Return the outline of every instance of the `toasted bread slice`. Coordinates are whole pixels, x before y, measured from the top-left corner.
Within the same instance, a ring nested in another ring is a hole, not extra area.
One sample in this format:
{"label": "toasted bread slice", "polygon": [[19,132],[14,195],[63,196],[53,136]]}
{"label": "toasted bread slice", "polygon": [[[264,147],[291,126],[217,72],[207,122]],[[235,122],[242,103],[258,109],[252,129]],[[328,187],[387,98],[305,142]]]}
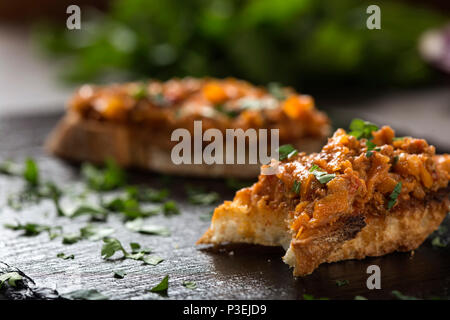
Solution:
{"label": "toasted bread slice", "polygon": [[[259,164],[174,164],[171,158],[171,150],[178,143],[170,140],[173,130],[180,128],[186,129],[194,136],[193,122],[197,120],[202,121],[204,130],[211,128],[219,129],[223,133],[228,129],[279,129],[280,143],[289,143],[304,151],[311,152],[320,150],[329,132],[328,118],[322,113],[315,109],[312,97],[299,95],[289,88],[280,88],[277,97],[265,89],[253,86],[246,82],[233,79],[218,80],[214,79],[187,79],[173,80],[163,83],[153,81],[146,84],[130,83],[104,87],[82,86],[70,102],[68,112],[48,138],[46,145],[48,151],[58,156],[77,161],[88,161],[100,163],[111,157],[124,167],[136,167],[171,174],[208,177],[236,177],[245,178],[256,177],[261,169]],[[203,142],[203,150],[209,143]]]}
{"label": "toasted bread slice", "polygon": [[433,147],[428,145],[424,140],[408,138],[395,141],[392,129],[384,126],[381,130],[371,133],[370,143],[365,137],[359,140],[339,129],[318,154],[300,154],[280,163],[277,175],[261,175],[258,182],[251,187],[238,191],[233,201],[227,201],[215,210],[210,227],[197,244],[218,244],[230,242],[247,243],[284,247],[287,251],[283,260],[294,269],[294,276],[310,275],[321,263],[350,259],[362,259],[367,256],[379,256],[395,251],[406,251],[415,249],[438,227],[450,209],[449,193],[450,155],[435,156]]}

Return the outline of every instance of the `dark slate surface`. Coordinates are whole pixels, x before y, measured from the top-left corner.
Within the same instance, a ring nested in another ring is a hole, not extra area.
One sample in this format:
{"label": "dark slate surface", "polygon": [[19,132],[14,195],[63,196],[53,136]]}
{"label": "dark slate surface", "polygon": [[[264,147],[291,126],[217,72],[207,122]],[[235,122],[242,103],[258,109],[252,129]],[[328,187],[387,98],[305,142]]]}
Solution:
{"label": "dark slate surface", "polygon": [[[405,294],[426,298],[433,296],[448,297],[450,284],[450,248],[434,249],[428,239],[415,253],[396,253],[380,258],[371,258],[360,261],[348,261],[323,265],[311,275],[303,278],[293,278],[291,270],[281,260],[284,251],[280,248],[241,245],[213,248],[199,249],[194,244],[210,223],[199,218],[211,210],[211,206],[195,206],[187,203],[184,188],[184,184],[203,185],[208,189],[220,192],[223,199],[232,199],[234,193],[223,186],[223,181],[215,180],[173,178],[170,183],[173,198],[181,205],[181,215],[171,217],[157,216],[147,219],[151,222],[169,227],[172,233],[170,237],[151,236],[134,233],[126,229],[118,216],[110,216],[105,225],[115,227],[114,235],[126,246],[131,242],[137,242],[166,259],[157,266],[144,265],[139,261],[115,259],[108,261],[102,260],[100,253],[102,243],[85,240],[72,245],[63,245],[60,238],[50,240],[46,232],[32,238],[21,236],[19,231],[3,229],[3,223],[16,220],[22,222],[35,222],[63,226],[65,232],[76,231],[87,224],[87,216],[74,219],[57,218],[53,206],[48,200],[17,212],[6,206],[7,196],[19,191],[23,185],[22,179],[0,176],[0,260],[20,269],[35,281],[37,286],[57,289],[61,294],[78,289],[96,289],[114,299],[301,299],[304,293],[335,299],[353,299],[357,294],[370,298],[392,299],[391,290],[398,290]],[[45,137],[57,121],[58,115],[42,115],[31,117],[19,117],[0,120],[0,160],[11,159],[21,163],[26,156],[33,156],[43,170],[42,178],[54,180],[70,190],[76,188],[79,177],[79,168],[46,155],[41,147]],[[382,273],[382,290],[368,290],[366,286],[366,268],[373,263],[379,265]],[[161,177],[153,173],[130,172],[132,182],[144,183],[157,187],[162,186]],[[170,286],[167,298],[146,291],[159,282],[166,275],[170,275]],[[121,269],[129,273],[124,279],[113,279],[113,271]],[[193,291],[182,286],[184,280],[195,281],[198,288]],[[63,260],[56,257],[57,252],[76,255],[74,260]],[[336,287],[335,280],[349,279],[349,285]]]}

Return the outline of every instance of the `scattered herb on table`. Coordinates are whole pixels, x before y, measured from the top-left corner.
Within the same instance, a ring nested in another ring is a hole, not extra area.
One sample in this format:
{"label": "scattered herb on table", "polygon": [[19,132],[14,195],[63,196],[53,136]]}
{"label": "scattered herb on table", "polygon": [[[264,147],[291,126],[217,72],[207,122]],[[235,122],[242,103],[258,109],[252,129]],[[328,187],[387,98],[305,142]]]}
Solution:
{"label": "scattered herb on table", "polygon": [[166,275],[159,284],[158,284],[149,290],[152,292],[157,293],[167,293],[169,285],[169,277],[170,276]]}
{"label": "scattered herb on table", "polygon": [[169,195],[169,190],[164,188],[165,189],[158,190],[151,188],[138,187],[134,186],[130,186],[126,188],[126,193],[127,191],[128,198],[136,199],[137,201],[144,202],[163,202]]}
{"label": "scattered herb on table", "polygon": [[9,286],[16,287],[16,282],[21,280],[24,278],[17,272],[9,272],[0,275],[0,289],[2,288],[4,283],[7,282]]}
{"label": "scattered herb on table", "polygon": [[313,295],[309,294],[303,294],[303,299],[306,300],[329,300],[329,298],[321,297],[323,298],[315,298]]}
{"label": "scattered herb on table", "polygon": [[163,211],[166,216],[171,215],[175,215],[180,213],[180,211],[175,201],[171,200],[164,203],[163,207]]}
{"label": "scattered herb on table", "polygon": [[354,297],[354,300],[369,300],[363,296],[359,295],[358,295]]}
{"label": "scattered herb on table", "polygon": [[196,289],[197,287],[196,283],[192,281],[183,281],[183,286],[189,289]]}
{"label": "scattered herb on table", "polygon": [[24,231],[24,235],[27,236],[35,236],[45,231],[48,231],[52,229],[51,226],[34,223],[29,223],[23,224],[19,223],[15,225],[9,224],[5,224],[4,227],[13,230],[17,231],[20,230]]}
{"label": "scattered herb on table", "polygon": [[152,255],[145,257],[142,259],[145,264],[153,265],[157,265],[163,261],[164,261],[164,259],[156,255]]}
{"label": "scattered herb on table", "polygon": [[154,235],[168,236],[171,234],[170,233],[169,229],[163,226],[156,225],[152,224],[145,224],[143,219],[139,218],[134,220],[126,222],[126,227],[132,231],[141,233],[145,234]]}
{"label": "scattered herb on table", "polygon": [[81,172],[89,187],[94,190],[99,191],[108,191],[116,189],[125,185],[126,177],[124,172],[117,164],[113,159],[108,159],[105,164],[105,168],[101,169],[98,168],[89,163],[83,164]]}
{"label": "scattered herb on table", "polygon": [[193,204],[202,205],[210,205],[215,203],[220,200],[220,195],[216,192],[205,192],[204,189],[188,185],[185,187],[188,198],[188,201]]}
{"label": "scattered herb on table", "polygon": [[349,284],[349,280],[343,279],[345,280],[338,280],[340,279],[336,280],[336,282],[335,282],[338,287],[344,286]]}
{"label": "scattered herb on table", "polygon": [[78,290],[67,293],[62,295],[64,298],[72,300],[108,300],[109,298],[95,289],[88,289],[90,290],[80,289],[82,290]]}
{"label": "scattered herb on table", "polygon": [[80,229],[80,234],[82,238],[87,239],[93,241],[97,241],[109,236],[115,232],[114,228],[109,227],[93,226],[95,225],[88,224],[88,225]]}
{"label": "scattered herb on table", "polygon": [[447,244],[443,242],[440,236],[437,236],[433,238],[431,244],[435,247],[444,248],[448,245]]}
{"label": "scattered herb on table", "polygon": [[403,294],[399,291],[398,290],[394,290],[393,292],[392,290],[392,295],[398,299],[399,300],[420,300],[417,298],[412,296],[408,296]]}
{"label": "scattered herb on table", "polygon": [[64,260],[73,259],[75,258],[74,254],[66,255],[66,254],[62,252],[60,253],[59,253],[56,255],[57,257],[62,259]]}
{"label": "scattered herb on table", "polygon": [[62,243],[65,244],[72,244],[76,243],[82,239],[81,235],[78,233],[71,233],[63,235],[63,238]]}
{"label": "scattered herb on table", "polygon": [[114,271],[114,278],[121,279],[122,279],[128,274],[125,271],[121,270],[118,270]]}

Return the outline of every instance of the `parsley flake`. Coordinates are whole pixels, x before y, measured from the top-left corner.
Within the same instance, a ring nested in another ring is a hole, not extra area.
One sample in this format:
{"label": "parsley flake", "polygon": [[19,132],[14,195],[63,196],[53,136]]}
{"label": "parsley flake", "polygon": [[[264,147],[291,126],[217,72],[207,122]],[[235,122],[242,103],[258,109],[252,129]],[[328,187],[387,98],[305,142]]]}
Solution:
{"label": "parsley flake", "polygon": [[316,178],[321,184],[325,184],[327,183],[336,177],[336,175],[334,174],[330,174],[322,170],[319,166],[315,165],[313,165],[309,170]]}
{"label": "parsley flake", "polygon": [[189,289],[196,289],[197,287],[196,283],[192,281],[183,281],[183,286]]}
{"label": "parsley flake", "polygon": [[302,183],[301,181],[294,180],[294,181],[291,191],[296,194],[298,194],[300,191]]}
{"label": "parsley flake", "polygon": [[169,277],[170,276],[166,275],[159,284],[158,284],[149,290],[152,292],[157,293],[167,293],[169,285]]}
{"label": "parsley flake", "polygon": [[388,203],[388,210],[390,210],[395,204],[399,195],[401,192],[402,187],[402,183],[400,182],[398,182],[394,188],[394,189],[390,195],[389,197],[390,199]]}
{"label": "parsley flake", "polygon": [[287,145],[283,145],[278,148],[279,158],[280,161],[286,160],[295,155],[299,153],[298,152],[291,144],[285,144]]}
{"label": "parsley flake", "polygon": [[353,119],[349,127],[351,131],[350,130],[349,135],[355,136],[358,140],[363,138],[368,139],[372,139],[372,132],[378,130],[378,126],[370,122],[362,120],[363,119]]}

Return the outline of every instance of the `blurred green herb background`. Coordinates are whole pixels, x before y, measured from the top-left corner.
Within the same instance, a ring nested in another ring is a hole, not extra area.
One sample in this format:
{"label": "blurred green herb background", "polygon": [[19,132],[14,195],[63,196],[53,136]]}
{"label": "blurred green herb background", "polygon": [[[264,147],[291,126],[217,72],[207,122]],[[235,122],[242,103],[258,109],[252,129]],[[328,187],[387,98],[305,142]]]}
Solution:
{"label": "blurred green herb background", "polygon": [[[445,17],[436,12],[400,2],[386,1],[378,3],[355,0],[328,1],[324,0],[192,0],[188,1],[170,0],[114,0],[106,13],[82,6],[82,30],[67,30],[63,24],[40,23],[35,29],[35,35],[38,42],[52,58],[60,57],[64,65],[62,77],[66,82],[99,82],[148,78],[165,79],[176,76],[232,76],[263,84],[274,81],[304,89],[331,88],[353,85],[375,88],[382,86],[410,86],[432,82],[437,79],[435,74],[421,59],[417,50],[417,43],[421,33],[430,28],[444,25]],[[367,7],[371,4],[378,4],[381,8],[381,30],[370,30],[366,29]]]}

